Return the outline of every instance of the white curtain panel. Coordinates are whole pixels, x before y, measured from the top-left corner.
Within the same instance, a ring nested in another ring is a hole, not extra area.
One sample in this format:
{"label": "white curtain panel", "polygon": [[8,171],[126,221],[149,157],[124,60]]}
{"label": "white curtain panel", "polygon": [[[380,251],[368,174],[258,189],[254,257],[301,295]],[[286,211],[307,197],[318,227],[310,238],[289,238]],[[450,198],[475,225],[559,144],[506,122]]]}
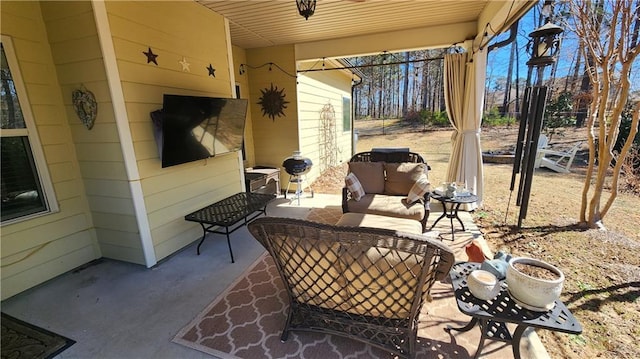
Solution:
{"label": "white curtain panel", "polygon": [[461,182],[466,183],[468,189],[478,196],[478,201],[475,205],[467,206],[466,210],[471,210],[482,204],[483,192],[483,177],[482,154],[480,140],[480,129],[482,117],[486,73],[487,47],[481,50],[476,50],[473,54],[467,53],[445,55],[444,69],[445,73],[445,100],[447,112],[454,131],[452,135],[452,149],[447,172],[447,182]]}

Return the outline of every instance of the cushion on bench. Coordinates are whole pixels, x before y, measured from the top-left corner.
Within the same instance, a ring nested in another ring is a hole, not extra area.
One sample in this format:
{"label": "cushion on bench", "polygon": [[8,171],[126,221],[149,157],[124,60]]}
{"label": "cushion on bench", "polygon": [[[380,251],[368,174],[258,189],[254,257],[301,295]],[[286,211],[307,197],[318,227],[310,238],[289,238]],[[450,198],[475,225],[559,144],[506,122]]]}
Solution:
{"label": "cushion on bench", "polygon": [[390,229],[403,232],[418,234],[422,234],[422,225],[419,221],[411,219],[390,217],[379,215],[348,212],[349,213],[344,213],[336,224],[336,226],[361,227],[382,228]]}
{"label": "cushion on bench", "polygon": [[366,194],[358,201],[347,201],[348,212],[354,212],[387,216],[399,218],[406,218],[421,221],[425,215],[425,207],[421,202],[417,202],[410,205],[407,202],[406,198],[399,198],[399,196],[376,194]]}

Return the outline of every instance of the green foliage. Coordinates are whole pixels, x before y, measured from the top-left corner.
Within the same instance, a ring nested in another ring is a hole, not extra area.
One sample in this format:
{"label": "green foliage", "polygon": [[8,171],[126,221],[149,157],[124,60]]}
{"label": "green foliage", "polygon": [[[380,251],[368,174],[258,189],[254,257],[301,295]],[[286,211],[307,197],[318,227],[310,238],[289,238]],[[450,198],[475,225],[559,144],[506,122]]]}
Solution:
{"label": "green foliage", "polygon": [[433,111],[424,110],[418,111],[413,108],[407,112],[403,118],[403,120],[408,122],[415,123],[419,123],[425,126],[442,127],[450,127],[451,125],[447,115],[446,111]]}
{"label": "green foliage", "polygon": [[577,281],[577,287],[581,290],[579,291],[587,292],[594,289],[594,287],[590,284],[585,282],[579,281]]}
{"label": "green foliage", "polygon": [[587,343],[587,338],[582,335],[570,334],[569,337],[572,342],[576,344],[581,346],[585,346]]}
{"label": "green foliage", "polygon": [[515,118],[508,116],[501,116],[498,107],[493,106],[489,111],[484,113],[482,122],[482,126],[485,127],[508,126],[512,126],[515,122]]}
{"label": "green foliage", "polygon": [[565,91],[560,93],[557,97],[548,103],[545,109],[545,114],[542,127],[543,130],[550,138],[554,135],[562,135],[562,132],[558,129],[575,125],[576,121],[575,117],[571,116],[573,109],[573,94],[567,91]]}
{"label": "green foliage", "polygon": [[419,113],[421,117],[426,124],[436,127],[448,127],[451,125],[447,115],[446,111],[433,111],[423,110]]}

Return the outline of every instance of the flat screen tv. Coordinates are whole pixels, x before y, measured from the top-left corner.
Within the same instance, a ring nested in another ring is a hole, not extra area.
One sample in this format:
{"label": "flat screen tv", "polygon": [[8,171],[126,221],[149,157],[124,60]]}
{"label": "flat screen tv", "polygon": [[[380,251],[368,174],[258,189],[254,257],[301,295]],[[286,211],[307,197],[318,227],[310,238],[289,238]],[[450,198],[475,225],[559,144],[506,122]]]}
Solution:
{"label": "flat screen tv", "polygon": [[154,111],[151,115],[154,125],[154,132],[163,168],[188,162],[195,161],[242,149],[245,122],[248,101],[244,99],[190,96],[164,94],[162,110]]}

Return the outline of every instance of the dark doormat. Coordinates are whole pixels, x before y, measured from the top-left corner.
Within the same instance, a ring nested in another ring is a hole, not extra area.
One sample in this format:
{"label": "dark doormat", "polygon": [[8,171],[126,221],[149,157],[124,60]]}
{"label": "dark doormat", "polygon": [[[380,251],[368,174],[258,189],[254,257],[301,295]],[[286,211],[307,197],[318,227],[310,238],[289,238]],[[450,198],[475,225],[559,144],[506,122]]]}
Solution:
{"label": "dark doormat", "polygon": [[75,341],[41,328],[35,326],[12,317],[4,313],[1,313],[1,346],[0,350],[2,359],[45,359],[52,358],[66,349],[75,343]]}

